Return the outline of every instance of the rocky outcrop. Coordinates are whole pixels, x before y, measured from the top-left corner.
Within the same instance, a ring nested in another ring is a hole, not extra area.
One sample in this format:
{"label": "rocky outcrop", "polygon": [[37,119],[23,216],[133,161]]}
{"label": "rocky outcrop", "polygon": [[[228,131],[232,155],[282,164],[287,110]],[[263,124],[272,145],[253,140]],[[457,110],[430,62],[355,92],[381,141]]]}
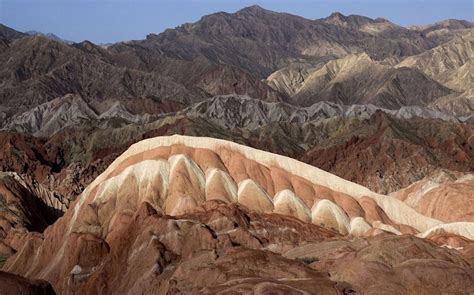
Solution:
{"label": "rocky outcrop", "polygon": [[403,60],[397,67],[409,67],[416,68],[423,72],[437,81],[458,92],[437,99],[430,103],[430,107],[444,112],[467,117],[472,116],[474,109],[474,82],[472,73],[474,70],[473,51],[474,33],[471,29],[471,31],[461,34],[452,40],[432,49],[417,55],[409,57]]}
{"label": "rocky outcrop", "polygon": [[431,103],[429,107],[432,109],[443,112],[455,115],[465,121],[471,121],[472,123],[472,118],[474,118],[474,89],[470,89],[463,92],[450,95],[444,96]]}
{"label": "rocky outcrop", "polygon": [[273,123],[283,123],[287,122],[300,125],[312,123],[318,124],[326,119],[341,118],[368,119],[378,112],[382,112],[398,119],[411,119],[415,118],[430,119],[438,119],[451,122],[464,122],[463,118],[459,118],[444,113],[431,110],[427,108],[413,106],[409,107],[402,107],[396,110],[392,110],[379,107],[370,104],[366,105],[346,105],[329,102],[324,102],[316,103],[308,107],[298,107],[285,103],[278,102],[274,103],[263,102],[259,100],[244,96],[229,95],[227,96],[217,96],[196,104],[178,112],[177,115],[183,115],[187,117],[202,117],[211,120],[221,126],[228,128],[243,128],[252,130]]}
{"label": "rocky outcrop", "polygon": [[[318,144],[303,153],[299,159],[349,180],[365,185],[379,192],[392,192],[407,186],[414,182],[419,180],[426,176],[435,174],[442,168],[457,171],[472,171],[472,131],[472,126],[468,124],[455,126],[450,124],[439,124],[432,120],[397,120],[378,114],[365,121],[351,121],[339,126],[348,126],[337,133],[336,137],[323,141],[327,144]],[[322,127],[326,125],[317,124]],[[460,167],[466,165],[465,169]]]}
{"label": "rocky outcrop", "polygon": [[[143,112],[150,110],[160,113],[160,109],[167,110],[175,110],[180,108],[180,104],[176,102],[161,103],[152,99],[137,99],[135,107],[130,111],[127,106],[127,102],[119,101],[112,102],[108,101],[90,104],[85,101],[81,96],[75,95],[66,95],[40,105],[30,110],[12,117],[4,122],[3,129],[16,131],[27,134],[32,134],[39,137],[50,136],[65,129],[115,128],[121,127],[132,124],[142,125],[157,120],[162,116]],[[143,104],[143,109],[138,105]]]}
{"label": "rocky outcrop", "polygon": [[[406,56],[415,54],[438,45],[436,38],[424,38],[419,32],[397,26],[385,20],[368,18],[360,16],[346,16],[335,14],[326,19],[312,20],[289,14],[269,11],[257,6],[252,6],[233,13],[217,13],[205,16],[197,22],[183,25],[166,31],[158,35],[150,34],[146,40],[112,45],[110,50],[122,53],[132,54],[138,47],[158,50],[171,57],[180,57],[190,61],[202,57],[213,63],[229,64],[240,67],[262,79],[268,77],[271,73],[288,65],[295,61],[317,62],[320,58],[341,57],[351,53],[366,52],[373,58],[378,60],[390,56]],[[346,26],[336,22],[338,18],[351,24]]]}
{"label": "rocky outcrop", "polygon": [[[285,97],[238,67],[233,67],[197,61],[193,64],[179,59],[170,59],[150,49],[145,53],[158,63],[160,70],[152,70],[135,65],[123,66],[130,58],[108,51],[89,42],[69,45],[40,36],[21,37],[5,45],[0,52],[0,60],[4,66],[0,72],[2,80],[2,88],[0,92],[3,107],[7,116],[26,111],[39,105],[69,94],[80,95],[88,104],[110,99],[119,100],[126,98],[149,97],[158,97],[163,100],[172,100],[188,104],[216,95],[232,93],[253,95],[271,101],[283,100]],[[193,67],[194,76],[189,75],[189,67]]]}
{"label": "rocky outcrop", "polygon": [[19,32],[2,24],[0,24],[0,39],[2,39],[8,42],[27,36],[27,34]]}
{"label": "rocky outcrop", "polygon": [[[37,36],[18,39],[10,44],[9,48],[0,54],[0,60],[4,66],[0,73],[2,81],[2,88],[0,92],[3,107],[8,108],[9,115],[28,110],[53,99],[69,94],[78,94],[87,100],[103,100],[109,98],[124,98],[150,96],[157,96],[168,99],[189,102],[203,97],[203,95],[188,89],[170,78],[157,73],[149,73],[113,65],[107,58],[97,53],[84,51],[76,47]],[[100,78],[96,73],[101,73]]]}
{"label": "rocky outcrop", "polygon": [[15,252],[22,235],[28,232],[43,232],[47,227],[55,222],[66,210],[69,204],[69,200],[56,193],[50,191],[29,177],[23,178],[12,172],[0,172],[0,256],[9,256]]}

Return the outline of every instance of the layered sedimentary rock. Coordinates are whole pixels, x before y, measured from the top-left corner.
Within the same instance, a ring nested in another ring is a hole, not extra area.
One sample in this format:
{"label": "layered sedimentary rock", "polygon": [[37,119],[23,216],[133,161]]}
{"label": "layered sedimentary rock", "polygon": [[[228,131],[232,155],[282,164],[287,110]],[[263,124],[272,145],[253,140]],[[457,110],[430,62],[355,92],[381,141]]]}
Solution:
{"label": "layered sedimentary rock", "polygon": [[408,187],[396,192],[391,195],[401,200],[424,215],[432,217],[447,222],[474,221],[474,187],[474,174],[469,174],[463,175],[458,173],[456,174],[442,171],[437,174],[414,183]]}
{"label": "layered sedimentary rock", "polygon": [[307,261],[314,269],[328,271],[331,275],[352,284],[353,289],[369,294],[435,294],[446,292],[459,293],[468,293],[474,290],[472,282],[474,271],[472,264],[458,256],[457,251],[447,251],[428,242],[407,235],[401,236],[388,236],[380,235],[371,239],[357,239],[350,241],[341,240],[337,241],[327,241],[320,243],[309,243],[305,245],[296,247],[283,254],[285,257]]}
{"label": "layered sedimentary rock", "polygon": [[418,106],[402,107],[396,110],[391,110],[371,105],[344,105],[328,102],[320,102],[307,107],[297,107],[283,102],[266,102],[246,96],[232,95],[216,96],[185,108],[183,104],[173,101],[161,101],[157,99],[143,98],[138,98],[133,101],[127,100],[110,100],[94,103],[88,103],[81,96],[68,95],[55,99],[23,113],[15,115],[0,123],[2,129],[15,131],[26,134],[32,134],[38,137],[50,136],[65,130],[80,130],[116,128],[132,125],[144,125],[154,122],[169,121],[171,117],[199,117],[207,119],[220,126],[234,128],[256,129],[267,124],[279,122],[304,123],[315,122],[335,117],[354,118],[369,118],[377,112],[381,112],[400,119],[411,119],[417,117],[425,119],[438,119],[450,122],[470,122],[474,120],[462,116],[458,117]]}
{"label": "layered sedimentary rock", "polygon": [[[87,41],[71,44],[50,36],[28,36],[0,24],[0,171],[14,171],[0,174],[0,266],[9,255],[5,268],[29,279],[0,274],[0,283],[10,282],[7,291],[43,291],[33,279],[47,279],[59,293],[267,293],[271,292],[292,293],[473,293],[474,236],[472,202],[474,160],[472,62],[473,24],[467,21],[449,20],[429,26],[404,28],[385,19],[335,13],[324,19],[313,20],[252,6],[233,13],[217,13],[142,40],[99,46]],[[209,138],[169,137],[139,142],[122,154],[130,145],[143,139],[174,134],[215,137],[295,158],[333,174],[284,157]],[[67,209],[67,214],[51,225]]]}
{"label": "layered sedimentary rock", "polygon": [[[18,252],[7,260],[6,270],[29,277],[45,279],[51,282],[57,291],[65,293],[84,288],[96,292],[110,292],[111,288],[148,292],[159,289],[176,291],[231,290],[235,288],[282,288],[281,290],[308,290],[310,285],[317,286],[323,293],[366,288],[360,276],[355,277],[337,268],[326,268],[311,271],[290,259],[257,250],[267,249],[281,254],[295,247],[298,241],[308,243],[313,240],[338,239],[347,240],[343,236],[360,236],[361,243],[378,243],[371,236],[382,234],[382,241],[386,235],[410,234],[414,238],[407,240],[407,244],[426,243],[414,237],[434,238],[442,245],[453,247],[452,243],[462,240],[469,245],[474,236],[473,222],[447,223],[423,215],[396,198],[377,194],[365,188],[298,161],[218,139],[172,136],[148,139],[133,145],[110,165],[107,170],[94,180],[65,214],[41,236],[32,234],[22,236],[24,244],[13,250]],[[438,250],[442,264],[458,269],[463,280],[453,277],[453,287],[442,286],[447,291],[457,290],[462,286],[473,288],[465,279],[473,276],[472,267],[462,255],[432,246],[425,246],[413,255],[418,258]],[[386,262],[397,276],[387,290],[400,283],[410,290],[420,290],[420,282],[406,282],[406,273],[399,273],[397,266],[403,259]],[[329,269],[334,269],[343,275],[329,278],[322,274]],[[433,284],[444,272],[435,271],[429,279]],[[261,260],[275,266],[262,273]],[[308,285],[293,284],[291,280],[304,277]],[[222,277],[222,273],[241,272],[244,268],[250,271]],[[431,261],[424,261],[421,266],[431,269]],[[408,265],[409,271],[414,271],[415,265]],[[127,261],[127,267],[122,269],[123,261]],[[346,251],[359,251],[357,247]],[[450,240],[442,237],[456,237]]]}
{"label": "layered sedimentary rock", "polygon": [[[106,201],[112,196],[123,197],[124,201],[131,202],[126,192],[129,187],[136,187],[140,201],[146,200],[166,214],[177,215],[183,214],[205,201],[207,189],[214,190],[212,179],[207,174],[214,178],[220,177],[219,183],[226,183],[235,189],[228,188],[222,198],[229,200],[236,200],[252,210],[264,212],[273,212],[275,199],[281,202],[281,194],[293,196],[284,198],[290,207],[302,207],[304,212],[310,212],[306,209],[329,211],[337,224],[349,230],[343,217],[365,216],[372,209],[378,208],[385,212],[391,222],[397,224],[406,224],[421,232],[441,224],[438,220],[424,217],[396,199],[376,194],[361,186],[349,182],[311,166],[287,158],[237,145],[233,143],[207,138],[196,138],[174,136],[151,139],[135,144],[110,165],[108,169],[91,184],[80,199],[80,203],[86,202],[89,197],[91,201]],[[374,208],[363,210],[358,202],[365,198],[372,200]],[[297,210],[290,210],[296,215],[302,213]],[[229,192],[234,192],[237,185],[237,195],[233,195]],[[324,201],[322,205],[318,205],[319,201]],[[93,193],[88,195],[92,187]],[[219,176],[214,175],[220,170]],[[225,177],[225,172],[231,177]]]}
{"label": "layered sedimentary rock", "polygon": [[[295,158],[381,193],[393,192],[435,173],[440,169],[468,172],[474,169],[473,129],[472,123],[464,122],[453,116],[418,107],[407,107],[394,111],[367,105],[347,106],[324,102],[305,108],[297,107],[284,103],[269,103],[243,96],[231,95],[215,97],[179,111],[155,116],[140,113],[140,109],[158,107],[154,101],[139,99],[135,101],[136,108],[129,104],[120,104],[130,111],[116,112],[108,118],[85,120],[70,115],[75,113],[75,108],[66,102],[79,97],[69,96],[62,98],[61,111],[48,107],[43,115],[33,112],[24,113],[7,122],[14,130],[31,131],[37,134],[55,134],[45,139],[6,131],[0,132],[0,147],[3,152],[0,156],[0,168],[5,171],[14,171],[32,176],[40,183],[66,196],[74,198],[120,154],[131,144],[142,139],[156,136],[177,134],[214,137],[229,140]],[[111,108],[109,103],[97,105],[87,104],[83,110],[95,110],[99,113],[107,113]],[[155,121],[143,125],[127,124],[132,118],[145,123],[154,117]],[[168,110],[176,106],[163,105]]]}
{"label": "layered sedimentary rock", "polygon": [[430,50],[424,52],[420,54],[408,57],[401,62],[397,67],[409,67],[418,69],[442,84],[456,91],[457,92],[437,99],[429,104],[434,109],[453,114],[469,117],[474,113],[474,77],[473,79],[474,64],[473,57],[474,31],[472,30],[459,35],[452,40]]}

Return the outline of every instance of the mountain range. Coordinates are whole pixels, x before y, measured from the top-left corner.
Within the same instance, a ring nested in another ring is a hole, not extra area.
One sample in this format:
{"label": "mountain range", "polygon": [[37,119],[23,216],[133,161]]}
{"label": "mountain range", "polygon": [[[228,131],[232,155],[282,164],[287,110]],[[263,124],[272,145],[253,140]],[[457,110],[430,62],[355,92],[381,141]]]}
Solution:
{"label": "mountain range", "polygon": [[[358,103],[370,103],[393,109],[403,106],[418,105],[426,106],[440,99],[464,92],[468,95],[472,85],[468,72],[472,66],[468,61],[472,56],[472,23],[453,20],[421,29],[406,29],[383,19],[374,19],[358,16],[346,16],[336,13],[324,19],[310,20],[288,14],[271,12],[255,5],[232,14],[218,13],[206,16],[197,22],[170,29],[158,35],[150,34],[145,40],[116,43],[104,48],[86,41],[70,45],[40,36],[22,38],[24,34],[2,26],[0,36],[4,45],[0,53],[0,60],[4,66],[0,74],[2,85],[0,94],[4,116],[8,116],[67,94],[77,94],[88,100],[99,100],[151,96],[188,103],[197,102],[215,95],[234,93],[247,95],[268,101],[284,101],[297,105],[310,105],[319,101],[330,101],[347,104]],[[431,69],[437,65],[416,66],[437,53],[446,65],[441,70]],[[447,80],[455,72],[462,77],[456,85]]]}
{"label": "mountain range", "polygon": [[218,12],[140,40],[101,45],[86,41],[76,43],[36,31],[19,32],[0,23],[0,269],[0,284],[6,286],[8,294],[73,293],[239,293],[415,294],[474,293],[474,214],[473,210],[474,148],[474,22],[450,19],[430,25],[403,27],[384,19],[337,13],[315,20],[250,6],[234,13]]}

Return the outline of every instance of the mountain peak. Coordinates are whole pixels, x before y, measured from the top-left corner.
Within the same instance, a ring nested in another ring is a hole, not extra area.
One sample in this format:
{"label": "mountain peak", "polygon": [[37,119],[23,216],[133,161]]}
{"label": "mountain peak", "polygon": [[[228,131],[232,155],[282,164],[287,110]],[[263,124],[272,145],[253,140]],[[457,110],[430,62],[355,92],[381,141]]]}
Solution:
{"label": "mountain peak", "polygon": [[22,37],[27,36],[27,34],[17,31],[16,30],[5,25],[0,23],[0,38],[7,39],[5,40],[10,40],[17,39]]}
{"label": "mountain peak", "polygon": [[246,7],[236,12],[239,14],[245,13],[250,14],[259,14],[273,12],[269,10],[267,10],[258,5],[251,5],[253,6]]}
{"label": "mountain peak", "polygon": [[337,12],[330,13],[332,14],[328,17],[326,18],[329,19],[344,19],[346,16],[341,13],[336,11]]}

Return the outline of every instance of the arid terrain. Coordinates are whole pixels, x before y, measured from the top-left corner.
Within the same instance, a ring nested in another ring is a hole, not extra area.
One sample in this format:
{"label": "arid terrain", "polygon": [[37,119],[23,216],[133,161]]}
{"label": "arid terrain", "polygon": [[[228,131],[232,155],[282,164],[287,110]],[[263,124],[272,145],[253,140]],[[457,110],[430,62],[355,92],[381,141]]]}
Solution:
{"label": "arid terrain", "polygon": [[20,32],[0,23],[0,250],[0,294],[230,294],[239,293],[274,294],[474,294],[474,23],[451,19],[424,26],[402,27],[386,19],[336,13],[314,20],[253,6],[232,13],[218,12],[158,34],[150,33],[145,39],[101,45],[86,41],[76,43],[38,32]]}

